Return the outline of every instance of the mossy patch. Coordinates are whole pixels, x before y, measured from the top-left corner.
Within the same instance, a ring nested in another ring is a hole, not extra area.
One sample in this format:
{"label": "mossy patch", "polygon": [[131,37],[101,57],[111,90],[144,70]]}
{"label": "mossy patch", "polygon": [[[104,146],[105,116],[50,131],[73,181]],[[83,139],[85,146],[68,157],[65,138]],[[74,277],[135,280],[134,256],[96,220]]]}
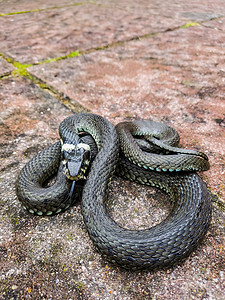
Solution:
{"label": "mossy patch", "polygon": [[5,56],[5,55],[0,53],[0,57],[1,57],[7,61],[9,63],[15,67],[15,68],[11,73],[11,75],[16,77],[19,76],[30,77],[30,75],[27,70],[27,68],[32,66],[32,64],[23,64],[16,61],[13,58],[9,57]]}
{"label": "mossy patch", "polygon": [[54,62],[69,58],[76,57],[80,56],[82,54],[78,51],[74,51],[66,55],[58,57],[52,58],[47,59],[40,62],[35,65],[40,65],[42,64]]}
{"label": "mossy patch", "polygon": [[33,65],[30,64],[24,65],[17,62],[14,62],[13,65],[16,69],[11,72],[12,76],[17,77],[17,76],[21,76],[30,78],[31,75],[28,73],[27,68]]}
{"label": "mossy patch", "polygon": [[194,26],[200,26],[200,23],[196,22],[193,22],[191,21],[181,26],[181,28],[186,28]]}

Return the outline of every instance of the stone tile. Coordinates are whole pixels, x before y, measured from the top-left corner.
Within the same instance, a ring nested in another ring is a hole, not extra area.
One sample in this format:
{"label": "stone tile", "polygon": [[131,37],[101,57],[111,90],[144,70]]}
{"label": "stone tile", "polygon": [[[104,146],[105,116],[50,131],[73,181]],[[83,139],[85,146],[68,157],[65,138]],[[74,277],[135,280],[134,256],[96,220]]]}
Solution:
{"label": "stone tile", "polygon": [[[10,77],[0,81],[0,101],[1,123],[1,169],[8,169],[12,163],[22,165],[24,162],[24,155],[30,148],[35,147],[40,148],[42,143],[45,146],[52,141],[52,142],[58,139],[58,125],[65,117],[71,114],[60,102],[28,81],[22,78],[14,79]],[[8,154],[8,149],[11,149]]]}
{"label": "stone tile", "polygon": [[7,63],[4,59],[0,57],[0,76],[3,76],[9,74],[12,70],[13,72],[14,67],[11,64]]}
{"label": "stone tile", "polygon": [[[35,1],[19,0],[21,1],[13,0],[5,0],[0,2],[0,14],[5,14],[21,12],[25,12],[33,10],[38,10],[47,9],[53,7],[59,7],[71,5],[75,5],[81,3],[81,1],[71,0],[61,0],[63,1],[57,0],[47,0],[49,1],[41,0]],[[87,2],[89,1],[84,1]]]}
{"label": "stone tile", "polygon": [[83,105],[95,113],[103,115],[115,123],[127,118],[150,118],[167,121],[171,125],[178,129],[182,138],[182,142],[185,146],[200,149],[208,154],[211,160],[211,169],[208,173],[208,184],[218,194],[225,197],[223,186],[224,178],[224,148],[220,140],[224,137],[224,64],[223,60],[224,38],[223,32],[214,30],[214,21],[212,21],[213,28],[201,26],[187,28],[161,34],[148,39],[127,43],[122,46],[88,54],[81,57],[29,68],[30,71]]}
{"label": "stone tile", "polygon": [[204,2],[191,0],[192,1],[184,2],[180,1],[172,2],[168,0],[163,1],[160,5],[158,1],[154,0],[150,2],[148,0],[144,0],[136,2],[130,0],[118,1],[120,0],[112,1],[108,0],[90,1],[66,0],[61,1],[59,0],[48,0],[47,2],[43,0],[31,1],[22,0],[18,1],[14,0],[5,0],[0,2],[0,13],[12,13],[42,9],[47,9],[57,7],[61,8],[65,6],[80,5],[90,3],[112,8],[113,9],[117,9],[124,10],[128,12],[133,12],[135,11],[139,13],[137,14],[149,16],[150,13],[154,13],[154,16],[158,16],[161,15],[161,18],[166,18],[177,19],[181,19],[182,16],[190,20],[195,21],[202,21],[210,19],[224,14],[223,4],[223,0],[217,0],[213,2],[209,0]]}
{"label": "stone tile", "polygon": [[178,22],[184,18],[186,20],[198,22],[208,20],[220,16],[224,16],[225,10],[223,0],[213,2],[209,0],[204,2],[191,0],[189,1],[174,1],[166,0],[162,2],[156,1],[158,0],[152,1],[145,0],[137,1],[132,1],[128,0],[122,1],[118,0],[114,1],[106,0],[98,1],[103,5],[109,5],[113,8],[118,8],[127,11],[127,12],[136,11],[141,15],[151,18],[151,15],[159,21],[157,22],[164,22],[164,20],[174,19],[178,21]]}
{"label": "stone tile", "polygon": [[[1,50],[15,59],[22,63],[36,63],[45,59],[62,56],[74,51],[104,46],[111,43],[132,38],[159,31],[166,30],[182,25],[190,20],[199,21],[209,19],[213,17],[221,15],[220,0],[215,3],[213,13],[210,5],[202,4],[195,5],[196,1],[192,1],[187,5],[181,1],[174,3],[166,1],[160,6],[156,0],[149,4],[145,1],[141,2],[137,5],[133,4],[133,1],[126,1],[124,5],[119,2],[113,5],[109,2],[86,4],[67,8],[55,9],[44,11],[13,15],[1,17],[1,26],[4,33],[0,39],[1,45]],[[189,8],[192,12],[196,7],[196,12],[194,17],[188,14]],[[39,6],[42,7],[42,1]],[[201,13],[197,11],[201,9]]]}

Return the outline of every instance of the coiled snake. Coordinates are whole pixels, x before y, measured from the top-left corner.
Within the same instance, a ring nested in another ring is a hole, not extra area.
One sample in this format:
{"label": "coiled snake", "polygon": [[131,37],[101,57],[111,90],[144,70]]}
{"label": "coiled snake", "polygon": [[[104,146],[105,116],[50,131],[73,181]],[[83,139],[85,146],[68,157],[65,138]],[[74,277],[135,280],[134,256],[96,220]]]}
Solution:
{"label": "coiled snake", "polygon": [[[130,269],[166,267],[189,255],[196,247],[207,231],[211,218],[211,204],[209,194],[205,184],[195,171],[207,170],[209,166],[207,156],[200,152],[178,148],[179,136],[175,130],[163,124],[147,120],[138,120],[131,123],[123,122],[115,127],[103,117],[92,114],[76,114],[65,119],[60,125],[59,130],[61,141],[44,150],[25,165],[18,178],[16,186],[18,198],[29,212],[41,215],[49,215],[60,212],[70,206],[75,194],[77,182],[86,179],[82,196],[82,213],[90,237],[101,253],[111,261]],[[115,169],[118,174],[130,180],[162,189],[169,195],[173,203],[173,208],[169,216],[159,224],[146,230],[128,230],[121,227],[107,214],[105,205],[107,188]],[[59,169],[55,185],[46,188],[42,187],[44,181]],[[90,167],[88,161],[92,162]],[[87,179],[85,178],[88,171]]]}

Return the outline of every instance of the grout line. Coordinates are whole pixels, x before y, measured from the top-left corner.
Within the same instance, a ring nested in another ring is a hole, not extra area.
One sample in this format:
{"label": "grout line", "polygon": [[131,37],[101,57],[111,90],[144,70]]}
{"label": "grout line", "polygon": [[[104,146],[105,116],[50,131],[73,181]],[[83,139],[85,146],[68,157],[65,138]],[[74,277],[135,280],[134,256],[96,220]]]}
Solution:
{"label": "grout line", "polygon": [[11,71],[7,71],[9,72],[6,72],[0,75],[0,80],[8,77],[11,76]]}
{"label": "grout line", "polygon": [[59,91],[52,86],[48,84],[41,79],[34,75],[28,72],[27,71],[28,75],[26,78],[27,78],[33,83],[37,85],[41,89],[47,92],[58,100],[67,108],[74,113],[89,112],[91,112],[89,110],[74,100],[72,104],[72,102],[69,96],[68,96],[64,93]]}
{"label": "grout line", "polygon": [[99,51],[111,48],[120,46],[133,41],[137,41],[142,39],[146,39],[168,32],[174,31],[191,27],[205,25],[203,24],[213,20],[218,20],[224,17],[225,16],[221,16],[219,17],[215,17],[204,21],[196,22],[191,21],[186,23],[182,25],[171,28],[161,31],[146,34],[139,36],[132,37],[126,40],[122,41],[113,42],[109,44],[85,50],[81,50],[73,51],[66,55],[58,57],[53,58],[45,59],[36,63],[24,64],[20,63],[16,61],[12,58],[3,54],[0,53],[0,57],[2,56],[7,62],[13,65],[16,69],[11,72],[15,73],[13,74],[18,73],[18,75],[25,75],[26,71],[27,68],[33,66],[45,64],[62,60],[69,58],[76,57],[91,53],[97,51]]}
{"label": "grout line", "polygon": [[97,51],[99,51],[115,47],[118,47],[130,42],[135,41],[137,41],[143,39],[147,39],[164,33],[178,30],[196,26],[200,26],[210,21],[220,19],[224,17],[222,16],[218,17],[217,17],[209,19],[205,21],[195,22],[191,21],[186,23],[182,25],[171,28],[161,31],[150,33],[149,33],[139,36],[132,37],[126,40],[119,41],[113,42],[109,44],[106,45],[93,48],[90,48],[86,50],[79,50],[71,52],[69,54],[59,57],[47,59],[31,64],[34,65],[41,65],[47,63],[58,61],[77,56],[81,56],[87,54]]}
{"label": "grout line", "polygon": [[66,55],[58,57],[46,59],[37,63],[33,63],[31,66],[39,65],[47,63],[55,62],[61,60],[63,60],[69,58],[81,56],[82,55],[87,53],[83,53],[86,51],[73,51]]}
{"label": "grout line", "polygon": [[86,1],[82,2],[79,2],[74,4],[70,4],[62,6],[56,6],[50,7],[39,9],[35,9],[24,11],[15,12],[7,13],[0,13],[0,17],[4,17],[7,16],[23,14],[35,12],[39,12],[55,9],[60,9],[65,8],[78,6],[88,4],[96,4],[96,1]]}
{"label": "grout line", "polygon": [[0,76],[0,80],[5,78],[14,77],[23,77],[31,81],[32,83],[37,85],[40,89],[44,90],[53,96],[66,106],[67,108],[73,112],[89,112],[89,110],[84,107],[77,102],[73,103],[72,102],[69,96],[68,96],[64,93],[59,91],[36,76],[30,73],[25,69],[28,67],[33,65],[31,64],[24,65],[18,62],[17,62],[12,58],[0,53],[0,57],[4,58],[8,63],[12,64],[15,68],[15,70],[6,73]]}

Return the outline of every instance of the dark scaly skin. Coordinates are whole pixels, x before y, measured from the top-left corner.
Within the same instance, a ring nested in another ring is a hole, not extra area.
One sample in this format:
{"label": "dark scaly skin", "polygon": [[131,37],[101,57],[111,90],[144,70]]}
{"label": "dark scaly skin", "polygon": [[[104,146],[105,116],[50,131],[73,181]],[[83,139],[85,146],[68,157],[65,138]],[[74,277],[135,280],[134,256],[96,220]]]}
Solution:
{"label": "dark scaly skin", "polygon": [[[195,249],[206,233],[211,220],[211,203],[206,186],[200,177],[195,173],[179,175],[175,174],[161,174],[157,172],[148,172],[138,167],[134,166],[127,160],[118,166],[118,173],[132,181],[136,181],[142,184],[154,186],[165,191],[169,194],[174,204],[171,214],[161,223],[147,230],[127,230],[122,228],[111,219],[106,213],[104,205],[95,198],[97,205],[91,206],[90,201],[83,205],[84,217],[88,215],[85,219],[89,233],[96,246],[99,248],[100,252],[113,262],[129,269],[137,269],[148,268],[152,269],[166,267],[171,265],[186,257]],[[93,198],[86,189],[87,199]]]}
{"label": "dark scaly skin", "polygon": [[42,214],[50,215],[54,213],[58,213],[64,210],[70,206],[70,203],[68,197],[69,191],[71,187],[71,183],[65,176],[62,172],[58,172],[58,176],[55,184],[47,188],[43,188],[42,185],[46,179],[52,176],[60,166],[61,154],[61,144],[62,143],[58,142],[45,149],[27,163],[21,172],[16,184],[16,190],[18,198],[23,204],[24,208],[28,210],[31,213],[35,213],[39,215],[44,215]]}
{"label": "dark scaly skin", "polygon": [[[83,191],[82,202],[82,212],[89,234],[99,251],[111,261],[130,269],[150,268],[152,269],[171,265],[190,254],[204,236],[210,223],[211,217],[211,203],[206,186],[200,177],[195,173],[181,172],[177,173],[148,171],[132,163],[121,154],[120,160],[118,164],[118,151],[119,153],[117,134],[113,125],[101,117],[91,114],[80,114],[65,119],[60,125],[60,133],[71,139],[74,133],[89,132],[96,144],[98,152],[93,162]],[[130,180],[143,184],[155,186],[165,191],[174,203],[173,211],[163,222],[147,230],[133,231],[122,228],[109,217],[105,209],[106,193],[108,185],[117,165],[118,174]],[[184,157],[185,153],[171,155],[171,147],[179,141],[175,133],[174,141],[165,146],[162,151],[170,154],[160,156],[160,164],[154,165],[154,161],[158,155],[153,155],[153,164],[155,169],[164,168],[163,156],[168,156],[173,162],[168,169],[182,169],[176,161],[175,156],[180,162],[180,156]],[[26,176],[34,176],[30,167],[28,173],[26,165],[19,178],[17,185],[17,194],[20,200],[29,207],[40,205],[36,201],[24,200],[27,196],[27,192],[24,186]],[[203,154],[193,151],[187,154],[192,166],[185,169],[208,169],[208,162]],[[130,141],[134,147],[129,151],[140,157],[134,141],[130,136]],[[32,165],[43,164],[40,156],[31,163]],[[136,135],[142,134],[135,123]],[[51,211],[52,205],[47,205],[46,211]],[[141,156],[138,165],[143,165],[143,160]],[[55,206],[61,207],[62,205],[56,200]],[[46,166],[50,162],[46,157]],[[201,163],[195,162],[196,158]],[[63,210],[67,202],[63,204]],[[119,138],[123,141],[125,137]]]}
{"label": "dark scaly skin", "polygon": [[[203,153],[197,151],[178,148],[176,147],[179,142],[179,137],[176,131],[172,128],[164,124],[148,120],[138,120],[133,122],[125,122],[121,123],[116,126],[119,138],[121,150],[126,157],[134,164],[147,169],[159,171],[200,171],[204,171],[209,169],[209,164],[207,156]],[[134,141],[133,135],[138,136],[144,136],[152,145],[154,150],[154,146],[158,147],[162,150],[169,152],[169,154],[157,155],[154,153],[148,153],[141,151],[139,146]]]}

